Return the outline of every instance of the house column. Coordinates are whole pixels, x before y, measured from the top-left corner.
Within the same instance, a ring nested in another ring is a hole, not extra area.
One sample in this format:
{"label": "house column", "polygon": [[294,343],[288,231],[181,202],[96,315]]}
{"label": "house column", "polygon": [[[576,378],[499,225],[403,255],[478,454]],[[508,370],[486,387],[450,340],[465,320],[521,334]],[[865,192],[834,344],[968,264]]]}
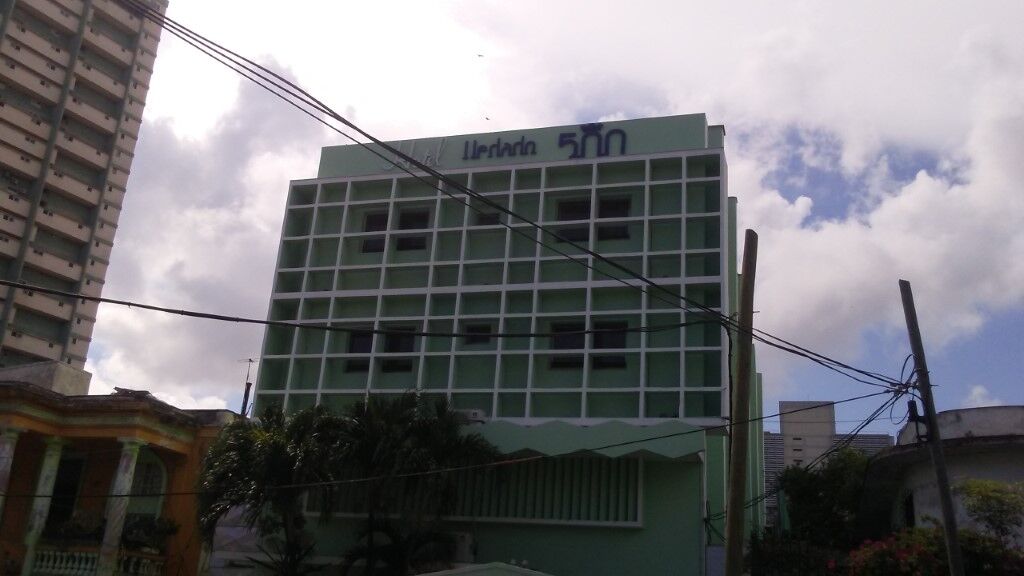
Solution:
{"label": "house column", "polygon": [[45,439],[46,447],[43,455],[35,490],[25,536],[26,551],[21,572],[22,576],[27,576],[31,574],[35,557],[35,549],[46,523],[50,507],[52,491],[59,467],[64,442],[61,438],[52,437]]}
{"label": "house column", "polygon": [[126,496],[131,490],[140,447],[144,445],[142,441],[135,439],[119,439],[122,445],[120,459],[107,504],[105,529],[95,576],[112,576],[117,570],[118,558],[123,528],[127,510],[130,498]]}
{"label": "house column", "polygon": [[5,429],[0,432],[0,518],[2,518],[5,500],[8,489],[11,470],[18,438],[21,431],[17,429]]}

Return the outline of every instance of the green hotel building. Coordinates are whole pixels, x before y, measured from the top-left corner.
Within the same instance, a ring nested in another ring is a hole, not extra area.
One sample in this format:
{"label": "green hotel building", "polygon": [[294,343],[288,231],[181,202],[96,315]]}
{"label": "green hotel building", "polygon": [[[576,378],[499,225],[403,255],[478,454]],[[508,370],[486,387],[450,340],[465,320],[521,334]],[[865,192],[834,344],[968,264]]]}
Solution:
{"label": "green hotel building", "polygon": [[[290,412],[320,403],[337,409],[371,394],[417,393],[444,397],[480,424],[472,426],[508,454],[545,454],[553,457],[517,467],[499,481],[465,478],[451,522],[464,542],[463,562],[513,562],[553,575],[713,574],[719,562],[727,467],[728,435],[722,424],[749,416],[730,414],[730,336],[706,309],[733,315],[737,300],[736,200],[729,197],[723,126],[709,126],[703,113],[393,142],[394,147],[490,200],[471,199],[378,148],[352,145],[323,148],[317,178],[291,182],[269,312],[270,320],[350,327],[343,333],[272,326],[266,330],[255,409],[277,403]],[[320,529],[318,553],[339,556],[355,536],[354,524],[340,520]],[[750,422],[749,498],[763,492],[761,425]],[[746,515],[751,529],[762,525],[763,504],[753,504]],[[761,415],[761,381],[754,377],[751,416]],[[621,268],[658,283],[654,289]],[[538,223],[561,238],[540,231],[523,219]],[[593,257],[577,248],[583,246],[609,260]]]}

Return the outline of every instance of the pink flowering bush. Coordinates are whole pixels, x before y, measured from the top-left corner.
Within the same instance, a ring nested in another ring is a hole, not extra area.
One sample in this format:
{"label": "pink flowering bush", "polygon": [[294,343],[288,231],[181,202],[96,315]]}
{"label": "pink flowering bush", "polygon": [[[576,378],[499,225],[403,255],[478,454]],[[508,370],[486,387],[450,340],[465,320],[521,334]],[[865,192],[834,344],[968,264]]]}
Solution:
{"label": "pink flowering bush", "polygon": [[[877,541],[867,541],[849,554],[847,568],[849,576],[937,576],[949,573],[942,531],[938,528],[917,528],[902,531]],[[1024,573],[1024,554],[1021,550],[1005,546],[999,539],[963,529],[960,533],[960,542],[963,554],[966,574],[980,576],[1018,576]]]}

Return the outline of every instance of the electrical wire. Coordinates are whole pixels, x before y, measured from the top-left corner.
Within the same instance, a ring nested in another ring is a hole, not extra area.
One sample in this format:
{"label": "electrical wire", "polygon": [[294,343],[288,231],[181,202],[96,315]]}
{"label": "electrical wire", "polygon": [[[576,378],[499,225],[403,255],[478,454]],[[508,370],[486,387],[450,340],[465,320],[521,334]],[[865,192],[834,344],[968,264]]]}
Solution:
{"label": "electrical wire", "polygon": [[[833,442],[832,446],[812,461],[802,467],[807,470],[811,470],[816,466],[851,444],[861,432],[865,428],[899,400],[905,394],[907,390],[893,391],[893,397],[886,400],[882,405],[877,408],[853,430],[843,436],[840,440]],[[747,501],[744,506],[745,509],[752,507],[775,495],[782,490],[782,486],[777,483],[774,487]],[[723,511],[710,516],[710,520],[717,520],[725,518],[727,512]],[[830,404],[827,403],[807,408],[811,409]]]}
{"label": "electrical wire", "polygon": [[[135,0],[118,0],[123,4],[210,56],[341,134],[367,150],[448,196],[456,198],[447,188],[452,188],[492,208],[526,224],[634,278],[651,287],[665,292],[704,312],[718,316],[723,323],[739,328],[737,322],[719,311],[676,293],[631,270],[532,221],[485,197],[368,133],[292,82],[269,69],[216,43]],[[811,360],[823,366],[860,382],[891,387],[899,384],[897,380],[877,373],[857,368],[755,328],[753,337],[762,343]],[[652,296],[658,297],[642,287],[610,274],[543,242],[506,222],[499,222],[504,226],[561,255],[568,259]],[[369,144],[360,141],[323,120],[286,97],[281,91],[299,99],[307,106],[347,126],[396,158],[390,158]],[[411,170],[410,165],[444,183],[443,187],[422,177]],[[870,382],[843,371],[848,370],[879,382]],[[252,75],[273,84],[280,92],[271,89]],[[481,212],[474,204],[463,202],[466,206]],[[688,309],[674,302],[683,310]],[[217,52],[220,56],[213,55],[211,51]]]}
{"label": "electrical wire", "polygon": [[688,326],[706,324],[718,324],[718,320],[696,320],[688,322],[659,325],[618,328],[595,328],[589,329],[543,332],[461,332],[425,331],[378,328],[359,326],[340,326],[329,324],[274,320],[266,320],[171,308],[131,301],[92,296],[7,280],[0,279],[0,286],[4,286],[69,298],[73,298],[178,315],[195,318],[240,323],[346,333],[426,337],[457,338],[487,337],[502,338],[559,337],[590,334],[651,333],[680,329]]}
{"label": "electrical wire", "polygon": [[[488,469],[562,457],[566,454],[552,455],[540,454],[497,461],[490,463],[467,465],[385,476],[377,476],[317,482],[297,483],[274,486],[273,489],[297,489],[320,488],[329,486],[363,484],[391,479],[404,479],[462,472],[478,469]],[[579,451],[597,452],[655,441],[718,430],[728,430],[735,426],[750,424],[769,418],[814,409],[820,406],[798,408],[783,412],[705,427],[595,446]],[[78,494],[75,498],[136,498],[182,496],[193,496],[206,493],[202,491],[177,491],[173,492],[150,492],[111,494]],[[893,393],[889,391],[879,391],[826,403],[826,404],[837,405]],[[60,495],[31,493],[0,494],[6,498],[60,497]]]}

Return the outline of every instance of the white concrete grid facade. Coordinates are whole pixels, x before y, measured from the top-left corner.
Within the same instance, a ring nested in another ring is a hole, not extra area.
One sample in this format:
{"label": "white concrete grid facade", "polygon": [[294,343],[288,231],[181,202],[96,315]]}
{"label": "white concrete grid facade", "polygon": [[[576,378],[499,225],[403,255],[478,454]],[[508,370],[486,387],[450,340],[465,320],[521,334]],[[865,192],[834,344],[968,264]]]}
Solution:
{"label": "white concrete grid facade", "polygon": [[[265,338],[256,409],[280,402],[290,411],[320,403],[338,408],[371,393],[398,393],[410,389],[448,397],[456,408],[480,410],[487,417],[529,422],[560,418],[590,423],[612,419],[656,420],[685,418],[696,424],[717,424],[728,411],[728,363],[723,328],[714,322],[655,332],[580,336],[578,330],[667,326],[707,319],[707,314],[680,311],[681,300],[652,289],[645,295],[638,280],[627,280],[632,288],[572,262],[499,224],[508,218],[489,208],[480,213],[413,178],[392,172],[371,176],[301,180],[291,184],[269,317],[273,319],[365,329],[473,333],[470,338],[375,336],[270,327]],[[448,174],[492,200],[686,296],[729,314],[730,235],[726,166],[721,148],[560,162],[496,166]],[[547,236],[543,242],[618,276],[624,274]],[[497,339],[493,333],[560,333],[566,336]],[[536,238],[536,229],[512,219],[514,228]]]}
{"label": "white concrete grid facade", "polygon": [[[0,196],[0,277],[69,292],[100,296],[123,201],[161,30],[117,0],[0,0],[0,181],[4,187]],[[59,360],[81,369],[84,365],[98,308],[95,302],[51,296],[35,291],[0,288],[0,365],[8,366],[42,360]],[[147,0],[147,4],[162,13],[167,6],[163,0]]]}

